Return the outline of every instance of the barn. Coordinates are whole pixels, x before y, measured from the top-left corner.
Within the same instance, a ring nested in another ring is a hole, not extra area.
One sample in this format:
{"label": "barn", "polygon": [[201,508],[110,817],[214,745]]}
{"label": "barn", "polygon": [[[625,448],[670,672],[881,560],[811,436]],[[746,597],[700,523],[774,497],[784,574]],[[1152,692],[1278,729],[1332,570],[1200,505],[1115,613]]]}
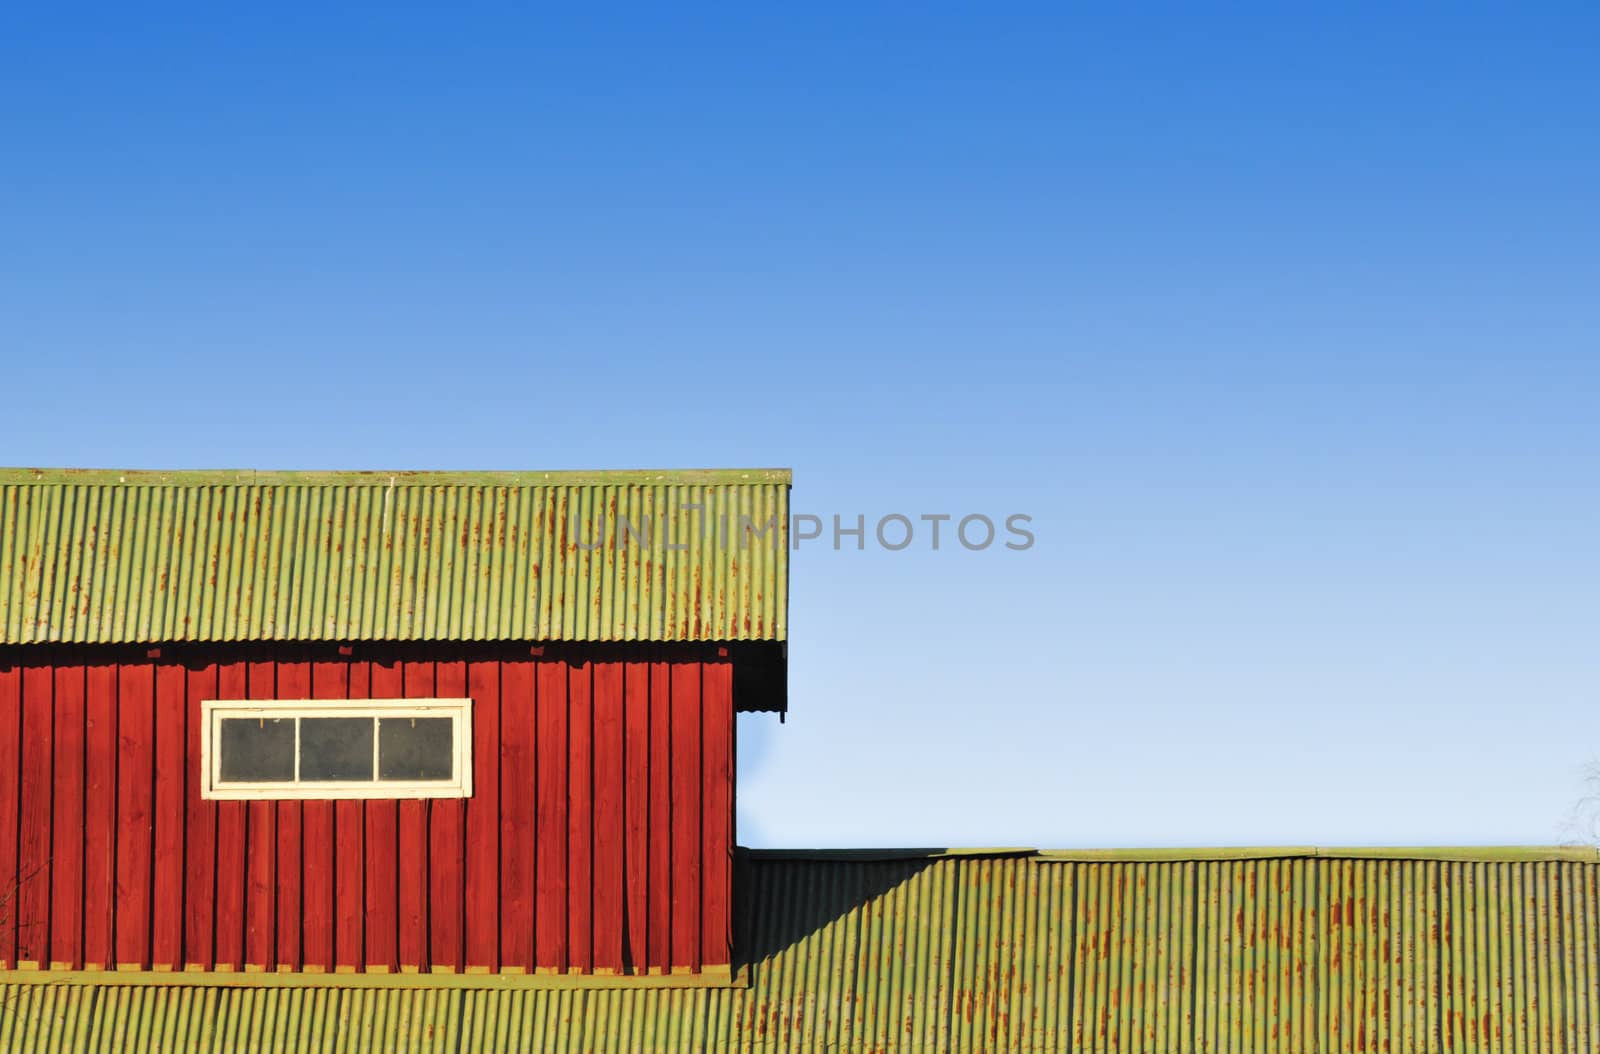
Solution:
{"label": "barn", "polygon": [[786,710],[789,472],[778,470],[562,473],[115,472],[15,469],[0,481],[0,1050],[1213,1051],[1593,1051],[1600,1046],[1600,859],[1593,848],[751,851],[736,847],[736,712]]}

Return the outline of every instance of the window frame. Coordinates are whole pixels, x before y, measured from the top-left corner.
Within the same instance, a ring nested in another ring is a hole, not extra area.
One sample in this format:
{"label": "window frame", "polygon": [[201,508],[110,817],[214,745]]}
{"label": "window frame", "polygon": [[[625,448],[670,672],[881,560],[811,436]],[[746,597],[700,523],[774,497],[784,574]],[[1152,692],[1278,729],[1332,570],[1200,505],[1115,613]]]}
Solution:
{"label": "window frame", "polygon": [[[274,800],[467,798],[472,796],[472,700],[468,698],[419,698],[411,699],[365,699],[201,700],[201,798],[207,800]],[[362,718],[381,719],[449,717],[452,721],[452,779],[447,781],[387,780],[377,779],[380,730],[374,727],[374,776],[373,780],[300,782],[298,776],[300,761],[299,724],[295,725],[295,781],[228,782],[221,780],[221,720],[253,716],[267,719],[327,718]]]}

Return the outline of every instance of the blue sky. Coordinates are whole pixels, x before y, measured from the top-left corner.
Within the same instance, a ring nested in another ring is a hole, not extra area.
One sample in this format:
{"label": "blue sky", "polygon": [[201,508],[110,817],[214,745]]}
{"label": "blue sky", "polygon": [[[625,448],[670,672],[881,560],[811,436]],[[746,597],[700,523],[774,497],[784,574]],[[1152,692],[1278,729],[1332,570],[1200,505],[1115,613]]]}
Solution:
{"label": "blue sky", "polygon": [[1030,514],[1037,541],[1027,552],[803,547],[793,557],[790,721],[741,717],[740,839],[752,845],[1426,844],[1562,841],[1600,741],[1600,497],[1600,296],[1600,17],[1578,5],[996,7],[823,5],[551,12],[521,7],[344,10],[281,3],[252,10],[59,6],[0,14],[0,462],[127,467],[522,468],[792,466],[795,511],[839,515]]}

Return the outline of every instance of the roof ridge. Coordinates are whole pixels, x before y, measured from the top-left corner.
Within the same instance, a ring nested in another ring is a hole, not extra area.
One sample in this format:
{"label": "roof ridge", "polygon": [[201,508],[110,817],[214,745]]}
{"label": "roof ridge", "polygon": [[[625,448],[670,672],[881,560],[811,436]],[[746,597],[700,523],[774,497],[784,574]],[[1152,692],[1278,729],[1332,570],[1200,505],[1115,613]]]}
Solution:
{"label": "roof ridge", "polygon": [[761,849],[744,850],[756,859],[838,861],[879,861],[970,858],[1023,858],[1064,862],[1169,862],[1304,858],[1333,859],[1466,861],[1471,862],[1556,860],[1600,862],[1600,846],[1571,844],[1565,845],[1493,846],[1371,846],[1339,847],[1303,846],[1047,849],[1002,847]]}
{"label": "roof ridge", "polygon": [[782,468],[455,471],[443,470],[384,470],[128,469],[0,467],[0,485],[242,486],[247,485],[306,486],[530,486],[553,485],[731,485],[792,484],[792,469]]}

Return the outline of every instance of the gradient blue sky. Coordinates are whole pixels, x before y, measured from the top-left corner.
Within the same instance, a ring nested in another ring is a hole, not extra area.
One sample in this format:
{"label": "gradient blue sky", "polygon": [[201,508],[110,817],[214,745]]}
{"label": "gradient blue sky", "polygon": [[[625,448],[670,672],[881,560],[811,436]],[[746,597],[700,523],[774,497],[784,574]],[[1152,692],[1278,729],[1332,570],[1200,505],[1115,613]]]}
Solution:
{"label": "gradient blue sky", "polygon": [[819,543],[793,554],[790,721],[741,717],[740,839],[750,845],[1052,845],[1549,842],[1567,839],[1586,764],[1600,753],[1600,425],[1600,14],[1581,5],[1313,5],[1118,7],[742,5],[724,10],[377,7],[361,12],[279,3],[252,10],[56,5],[0,14],[0,463],[121,467],[522,468],[792,466],[802,513],[1030,513],[1038,542],[1029,552],[836,551]]}

